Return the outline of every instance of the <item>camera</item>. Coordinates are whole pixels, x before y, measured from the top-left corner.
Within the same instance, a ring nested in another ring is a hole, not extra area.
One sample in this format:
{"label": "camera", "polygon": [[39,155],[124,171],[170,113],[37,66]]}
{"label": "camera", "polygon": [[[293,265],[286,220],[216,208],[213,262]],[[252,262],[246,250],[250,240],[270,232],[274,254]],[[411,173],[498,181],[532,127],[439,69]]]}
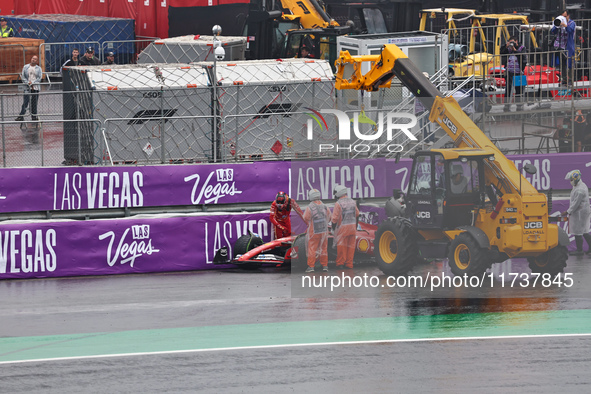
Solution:
{"label": "camera", "polygon": [[214,54],[217,61],[218,60],[223,60],[225,57],[225,52],[224,48],[220,46],[220,47],[215,48]]}
{"label": "camera", "polygon": [[559,27],[560,27],[562,23],[566,24],[567,22],[565,17],[561,15],[559,15],[559,16],[555,18],[553,22],[554,26]]}

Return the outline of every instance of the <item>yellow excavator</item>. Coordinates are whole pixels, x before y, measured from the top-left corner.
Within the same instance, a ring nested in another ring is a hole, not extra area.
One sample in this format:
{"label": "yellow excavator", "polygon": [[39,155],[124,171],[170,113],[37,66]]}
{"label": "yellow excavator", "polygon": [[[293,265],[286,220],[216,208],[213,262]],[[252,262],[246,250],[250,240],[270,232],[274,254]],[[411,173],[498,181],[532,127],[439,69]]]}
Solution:
{"label": "yellow excavator", "polygon": [[[341,52],[336,64],[336,88],[372,91],[389,87],[393,78],[397,77],[430,112],[429,119],[443,128],[453,141],[455,148],[420,151],[414,156],[406,199],[408,217],[399,216],[400,211],[379,225],[374,241],[377,264],[383,272],[389,275],[399,275],[408,272],[419,258],[437,258],[448,257],[450,268],[455,275],[482,275],[492,264],[511,258],[527,257],[532,272],[555,274],[563,272],[568,257],[567,248],[569,237],[557,224],[549,222],[549,203],[546,195],[538,192],[514,165],[467,116],[453,97],[445,97],[423,74],[395,44],[384,46],[379,55],[352,56],[346,51]],[[372,62],[371,70],[363,75],[361,66],[363,62]],[[524,171],[535,174],[535,167],[526,165]]]}

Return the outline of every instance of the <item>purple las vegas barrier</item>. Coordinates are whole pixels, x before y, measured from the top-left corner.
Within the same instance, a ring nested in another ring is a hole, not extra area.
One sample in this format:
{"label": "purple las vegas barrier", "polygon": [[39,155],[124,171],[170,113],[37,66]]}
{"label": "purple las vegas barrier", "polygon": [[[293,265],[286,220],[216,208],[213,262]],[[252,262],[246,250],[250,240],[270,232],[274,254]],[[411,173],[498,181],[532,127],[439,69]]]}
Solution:
{"label": "purple las vegas barrier", "polygon": [[[393,189],[407,190],[412,163],[411,159],[402,159],[397,163],[392,159],[376,159],[360,160],[334,160],[310,162],[293,162],[292,167],[292,195],[299,200],[306,198],[305,192],[313,187],[319,189],[324,199],[331,198],[330,192],[336,184],[343,184],[349,188],[350,194],[353,198],[390,197]],[[537,190],[543,191],[551,188],[557,190],[563,189],[567,190],[571,188],[570,183],[564,179],[566,174],[573,169],[580,169],[584,181],[591,185],[591,152],[565,154],[561,153],[538,155],[511,155],[507,157],[514,162],[516,166]],[[528,163],[534,165],[538,171],[533,176],[524,172],[523,167]]]}
{"label": "purple las vegas barrier", "polygon": [[[581,171],[583,181],[585,181],[591,187],[591,153],[586,152],[582,153],[565,153],[537,155],[516,155],[508,156],[522,172],[524,175],[536,189],[542,191],[551,189],[572,189],[569,181],[565,180],[565,175],[572,170],[577,169]],[[533,164],[537,169],[537,173],[533,175],[526,174],[522,169],[527,164]]]}
{"label": "purple las vegas barrier", "polygon": [[[124,219],[6,224],[0,225],[0,279],[15,279],[93,275],[166,272],[224,268],[229,266],[214,266],[212,262],[216,251],[223,246],[229,246],[229,253],[232,257],[236,253],[232,248],[239,237],[249,231],[260,235],[265,242],[271,239],[271,228],[268,211],[263,213],[202,216],[188,216],[164,218],[137,219],[133,218]],[[362,206],[362,211],[373,224],[382,220],[384,216],[383,207]],[[553,215],[568,208],[568,201],[555,201]],[[568,223],[562,223],[563,228],[568,229]]]}
{"label": "purple las vegas barrier", "polygon": [[278,190],[288,190],[290,162],[258,162],[246,164],[146,166],[138,167],[75,167],[53,168],[20,168],[0,169],[0,211],[5,212],[12,212],[137,207],[214,204],[221,203],[240,203],[272,201]]}
{"label": "purple las vegas barrier", "polygon": [[[356,159],[352,160],[332,160],[308,162],[260,162],[244,164],[143,166],[139,167],[83,167],[43,168],[0,168],[0,210],[6,212],[49,211],[133,207],[148,207],[226,203],[268,202],[272,200],[278,190],[285,190],[298,201],[307,199],[307,191],[312,188],[319,188],[323,199],[331,198],[331,192],[336,184],[343,184],[349,188],[351,196],[355,199],[391,196],[393,189],[407,190],[412,160],[404,159],[397,163],[389,159]],[[520,170],[529,162],[539,169],[535,175],[524,174],[537,190],[559,189],[571,189],[564,176],[571,169],[580,169],[584,180],[591,180],[591,153],[573,153],[568,154],[526,155],[509,156]],[[291,185],[288,183],[291,170]]]}
{"label": "purple las vegas barrier", "polygon": [[216,251],[223,245],[229,246],[229,254],[234,255],[232,247],[238,238],[249,231],[259,234],[265,241],[270,240],[271,230],[268,213],[202,216],[188,216],[168,218],[49,222],[0,225],[0,279],[78,276],[197,270],[214,268],[212,262]]}
{"label": "purple las vegas barrier", "polygon": [[336,184],[341,184],[349,188],[349,195],[355,199],[392,196],[392,188],[401,188],[401,185],[408,184],[408,175],[410,168],[411,160],[402,160],[397,164],[395,160],[379,159],[354,159],[352,160],[329,160],[308,162],[304,161],[292,162],[291,178],[292,182],[291,188],[292,192],[292,197],[299,201],[306,200],[308,190],[315,188],[321,191],[321,199],[333,199],[332,192]]}

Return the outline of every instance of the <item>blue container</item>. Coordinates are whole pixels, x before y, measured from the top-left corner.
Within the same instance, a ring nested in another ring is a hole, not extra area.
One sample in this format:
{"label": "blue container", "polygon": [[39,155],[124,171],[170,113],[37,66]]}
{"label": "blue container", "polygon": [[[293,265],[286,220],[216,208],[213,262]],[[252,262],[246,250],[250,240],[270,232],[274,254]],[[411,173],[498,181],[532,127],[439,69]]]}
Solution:
{"label": "blue container", "polygon": [[[71,52],[74,48],[79,49],[81,57],[83,55],[87,46],[92,46],[99,58],[104,59],[101,52],[103,43],[113,41],[135,40],[135,23],[133,19],[114,18],[60,14],[4,16],[18,37],[43,39],[45,43],[46,72],[54,72],[59,71],[62,64],[71,57]],[[128,63],[131,59],[135,59],[136,48],[133,42],[127,43],[115,43],[113,47],[104,50],[116,52],[116,63]]]}

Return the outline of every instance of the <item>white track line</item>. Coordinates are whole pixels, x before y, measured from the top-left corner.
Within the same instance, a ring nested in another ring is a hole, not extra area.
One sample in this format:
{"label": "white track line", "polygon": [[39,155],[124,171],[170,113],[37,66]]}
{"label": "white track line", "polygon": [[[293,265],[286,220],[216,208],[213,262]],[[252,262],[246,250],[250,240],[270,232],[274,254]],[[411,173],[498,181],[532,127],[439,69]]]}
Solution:
{"label": "white track line", "polygon": [[201,349],[194,349],[170,351],[161,351],[113,354],[82,356],[62,357],[26,360],[4,361],[0,361],[0,365],[54,361],[63,361],[89,359],[139,356],[150,355],[160,355],[222,351],[243,350],[273,349],[278,348],[322,346],[347,345],[374,344],[403,343],[416,342],[457,341],[472,340],[509,339],[527,339],[550,338],[581,337],[591,337],[591,333],[584,333],[582,334],[561,334],[527,335],[497,336],[468,337],[432,338],[408,339],[375,340],[359,341],[329,342],[293,344],[267,345],[217,348]]}

